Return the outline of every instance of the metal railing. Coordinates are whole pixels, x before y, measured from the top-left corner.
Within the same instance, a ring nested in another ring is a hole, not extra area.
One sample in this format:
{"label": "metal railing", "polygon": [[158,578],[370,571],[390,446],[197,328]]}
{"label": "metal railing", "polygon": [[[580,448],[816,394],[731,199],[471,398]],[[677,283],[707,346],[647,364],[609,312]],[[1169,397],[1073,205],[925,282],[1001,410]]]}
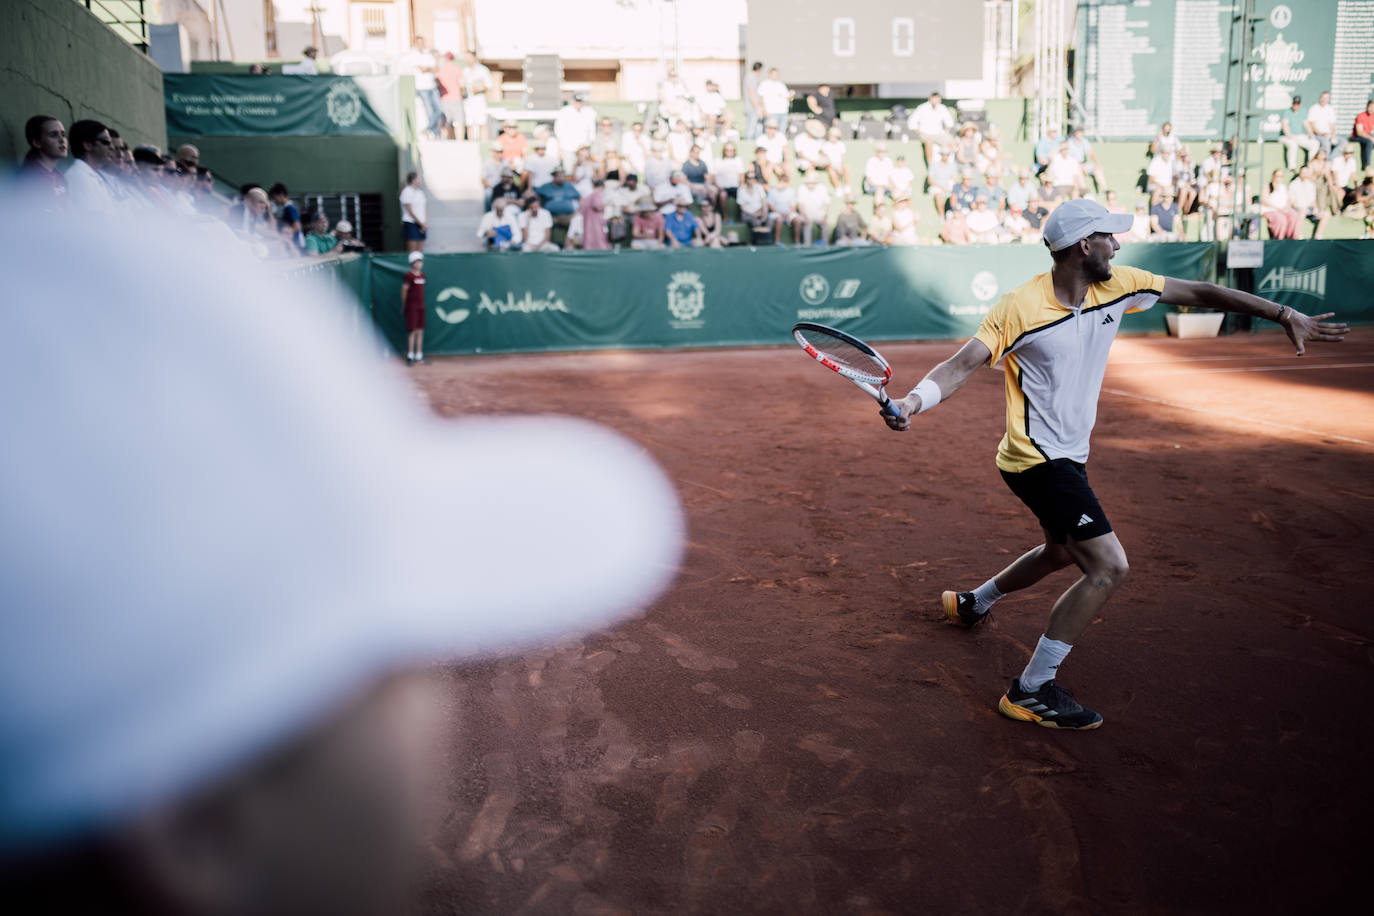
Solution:
{"label": "metal railing", "polygon": [[119,36],[146,55],[149,50],[149,21],[146,15],[145,0],[76,0]]}

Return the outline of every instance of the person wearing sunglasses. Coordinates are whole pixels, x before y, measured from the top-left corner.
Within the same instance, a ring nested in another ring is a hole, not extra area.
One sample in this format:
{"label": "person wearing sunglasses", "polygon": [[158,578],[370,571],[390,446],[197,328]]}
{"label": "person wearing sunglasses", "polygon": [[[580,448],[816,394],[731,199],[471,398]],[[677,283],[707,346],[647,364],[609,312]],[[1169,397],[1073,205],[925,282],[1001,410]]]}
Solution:
{"label": "person wearing sunglasses", "polygon": [[69,133],[70,147],[75,160],[65,175],[72,207],[78,210],[107,213],[113,209],[114,199],[109,187],[100,173],[111,167],[115,156],[115,148],[107,126],[93,120],[81,120],[73,124]]}

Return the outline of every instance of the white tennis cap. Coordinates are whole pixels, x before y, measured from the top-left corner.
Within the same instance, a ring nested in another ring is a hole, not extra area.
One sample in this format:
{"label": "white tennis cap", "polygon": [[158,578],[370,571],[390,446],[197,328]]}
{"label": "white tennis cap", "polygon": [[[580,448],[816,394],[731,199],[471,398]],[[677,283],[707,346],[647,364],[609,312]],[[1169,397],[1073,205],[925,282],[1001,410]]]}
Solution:
{"label": "white tennis cap", "polygon": [[1120,233],[1129,231],[1133,224],[1133,216],[1129,214],[1114,214],[1098,203],[1085,199],[1072,199],[1059,205],[1048,218],[1043,229],[1043,239],[1051,251],[1059,251],[1097,232]]}
{"label": "white tennis cap", "polygon": [[423,254],[419,251],[413,251],[408,254],[407,261],[411,264],[423,260]]}
{"label": "white tennis cap", "polygon": [[[554,417],[442,420],[422,404],[375,337],[355,328],[358,307],[304,278],[300,287],[222,243],[150,216],[112,226],[86,215],[66,221],[12,210],[0,226],[0,272],[7,284],[6,358],[0,361],[0,423],[6,431],[0,461],[0,603],[5,609],[0,658],[0,858],[81,836],[207,786],[285,743],[390,671],[517,647],[606,626],[646,605],[671,580],[683,546],[681,506],[668,479],[640,446],[600,426]],[[44,303],[62,303],[61,335]],[[288,281],[292,308],[279,308]]]}

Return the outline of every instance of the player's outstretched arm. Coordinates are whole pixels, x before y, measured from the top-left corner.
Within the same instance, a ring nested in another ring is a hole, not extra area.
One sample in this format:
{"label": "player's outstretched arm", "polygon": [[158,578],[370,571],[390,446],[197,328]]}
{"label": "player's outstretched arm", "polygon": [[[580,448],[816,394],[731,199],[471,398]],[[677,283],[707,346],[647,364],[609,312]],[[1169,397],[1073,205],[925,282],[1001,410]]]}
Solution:
{"label": "player's outstretched arm", "polygon": [[892,430],[902,431],[909,428],[911,417],[934,406],[942,400],[946,399],[963,386],[976,370],[988,364],[992,354],[986,345],[974,337],[968,341],[952,356],[932,369],[925,377],[905,398],[891,400],[892,405],[898,408],[900,415],[895,417],[882,412],[883,419]]}
{"label": "player's outstretched arm", "polygon": [[1303,355],[1307,341],[1341,342],[1350,329],[1345,322],[1330,322],[1323,320],[1334,316],[1334,312],[1310,316],[1274,302],[1251,294],[1205,282],[1166,277],[1161,297],[1161,302],[1184,307],[1203,307],[1251,315],[1277,322],[1282,326],[1295,347],[1297,355]]}

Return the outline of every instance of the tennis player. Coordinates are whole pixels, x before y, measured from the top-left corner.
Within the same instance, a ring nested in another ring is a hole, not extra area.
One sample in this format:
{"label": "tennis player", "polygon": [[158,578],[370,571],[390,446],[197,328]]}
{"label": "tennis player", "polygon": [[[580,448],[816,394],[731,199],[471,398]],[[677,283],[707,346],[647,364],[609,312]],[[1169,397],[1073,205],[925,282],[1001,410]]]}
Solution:
{"label": "tennis player", "polygon": [[1123,581],[1128,569],[1126,553],[1088,482],[1085,465],[1109,350],[1125,313],[1143,311],[1161,299],[1177,306],[1206,307],[1266,318],[1282,325],[1300,356],[1309,341],[1340,342],[1348,331],[1347,324],[1324,321],[1333,313],[1311,316],[1253,295],[1207,283],[1159,276],[1140,269],[1110,265],[1119,245],[1112,234],[1129,231],[1133,216],[1111,213],[1095,202],[1080,199],[1063,202],[1046,221],[1042,235],[1053,260],[1052,269],[1003,296],[987,315],[974,337],[949,359],[936,366],[904,399],[892,401],[900,415],[883,417],[892,430],[908,430],[911,417],[932,408],[961,388],[979,367],[1004,362],[1007,427],[995,460],[1007,485],[1035,515],[1044,530],[1044,540],[972,592],[944,592],[943,607],[949,618],[971,629],[986,620],[989,608],[1004,595],[1030,586],[1061,568],[1076,564],[1083,575],[1054,603],[1046,628],[1022,674],[1014,679],[999,703],[999,711],[1011,718],[1056,728],[1091,729],[1102,724],[1102,716],[1072,700],[1069,691],[1055,684],[1055,674],[1079,637]]}

